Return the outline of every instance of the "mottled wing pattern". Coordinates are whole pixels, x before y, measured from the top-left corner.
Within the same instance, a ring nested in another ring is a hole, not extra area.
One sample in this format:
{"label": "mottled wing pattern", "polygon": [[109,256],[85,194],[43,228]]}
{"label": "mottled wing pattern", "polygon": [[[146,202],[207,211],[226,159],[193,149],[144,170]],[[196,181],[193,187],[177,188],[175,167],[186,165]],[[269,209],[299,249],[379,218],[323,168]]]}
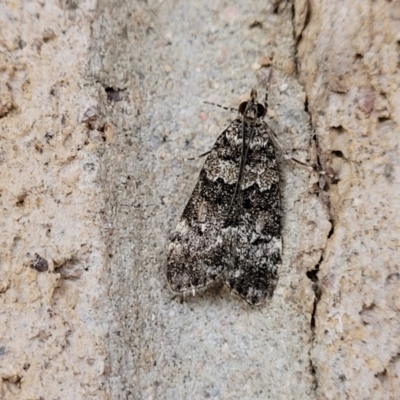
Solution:
{"label": "mottled wing pattern", "polygon": [[229,227],[224,227],[224,220],[231,202],[238,177],[241,149],[241,143],[237,139],[239,129],[243,119],[238,116],[220,136],[208,156],[200,173],[198,181],[181,217],[169,247],[167,266],[167,278],[173,291],[179,292],[194,291],[210,284],[227,271],[228,265],[232,263],[232,256],[229,249],[226,245],[226,236],[229,232]]}
{"label": "mottled wing pattern", "polygon": [[238,195],[238,201],[242,209],[238,209],[236,241],[232,246],[235,259],[227,271],[226,282],[233,292],[237,294],[253,305],[259,304],[267,297],[272,297],[278,278],[278,270],[281,264],[281,252],[282,246],[281,237],[279,177],[274,147],[267,124],[260,120],[254,127],[254,136],[249,148],[244,169],[241,190]]}
{"label": "mottled wing pattern", "polygon": [[266,109],[256,101],[257,93],[252,89],[250,101],[242,103],[239,108],[240,114],[220,136],[208,156],[200,173],[199,179],[182,215],[169,248],[167,267],[167,278],[172,289],[177,292],[195,291],[212,283],[220,277],[232,291],[253,306],[272,296],[277,283],[278,272],[281,262],[281,239],[279,177],[274,147],[271,139],[272,133],[267,125],[261,118],[265,115]]}

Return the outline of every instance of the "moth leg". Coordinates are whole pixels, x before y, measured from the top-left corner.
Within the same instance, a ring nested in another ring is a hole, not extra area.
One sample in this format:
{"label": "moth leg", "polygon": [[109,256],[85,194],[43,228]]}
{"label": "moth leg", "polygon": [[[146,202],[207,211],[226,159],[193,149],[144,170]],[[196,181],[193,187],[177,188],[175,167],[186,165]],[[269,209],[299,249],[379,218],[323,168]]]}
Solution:
{"label": "moth leg", "polygon": [[320,170],[316,167],[301,161],[295,158],[288,154],[289,152],[283,148],[283,147],[280,143],[275,132],[271,129],[269,129],[270,135],[271,138],[281,154],[282,154],[285,160],[287,160],[304,168],[311,172],[315,172],[321,175],[330,177],[331,179],[335,179],[337,178],[333,171],[330,171]]}
{"label": "moth leg", "polygon": [[186,161],[192,161],[198,159],[199,159],[208,155],[212,150],[212,149],[206,152],[199,155],[195,157],[184,158],[181,160]]}
{"label": "moth leg", "polygon": [[[319,171],[310,165],[307,164],[289,155],[287,149],[286,151],[280,143],[277,136],[273,130],[269,127],[269,130],[270,136],[276,146],[285,159],[302,166],[310,171],[317,172],[321,174],[322,175],[326,175],[325,171]],[[267,113],[268,107],[268,90],[267,88],[265,95],[264,103],[265,113]]]}
{"label": "moth leg", "polygon": [[[316,172],[320,175],[324,175],[329,177],[333,179],[335,178],[335,173],[329,172],[323,170],[319,170],[315,167],[314,167],[295,158],[288,154],[288,151],[283,148],[279,141],[277,136],[273,130],[269,127],[270,136],[276,146],[285,159],[290,161],[305,168],[311,172]],[[268,87],[265,94],[264,104],[265,112],[267,114],[268,106]]]}

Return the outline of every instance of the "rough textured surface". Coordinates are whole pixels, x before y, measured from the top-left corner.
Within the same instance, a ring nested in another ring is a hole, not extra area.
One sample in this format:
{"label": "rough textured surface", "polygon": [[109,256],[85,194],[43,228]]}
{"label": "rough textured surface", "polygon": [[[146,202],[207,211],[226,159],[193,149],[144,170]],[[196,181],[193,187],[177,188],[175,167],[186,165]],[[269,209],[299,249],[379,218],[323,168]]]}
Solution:
{"label": "rough textured surface", "polygon": [[[318,398],[328,399],[348,398],[365,399],[397,399],[400,392],[400,303],[399,238],[400,216],[399,167],[400,151],[399,142],[400,106],[399,43],[400,3],[386,1],[347,1],[308,2],[308,23],[296,32],[302,36],[299,45],[299,76],[306,89],[309,107],[321,151],[321,156],[339,177],[338,185],[330,185],[327,194],[333,226],[318,272],[320,296],[315,315],[315,340],[312,353],[312,361],[316,374]],[[305,4],[296,3],[300,10],[306,8]]]}
{"label": "rough textured surface", "polygon": [[115,144],[108,148],[103,158],[102,179],[107,182],[109,221],[113,233],[110,239],[110,294],[114,325],[110,335],[112,398],[179,399],[217,399],[314,398],[314,378],[309,360],[312,336],[310,325],[314,302],[312,283],[305,274],[319,262],[330,227],[323,203],[315,196],[308,172],[281,160],[284,252],[279,282],[273,298],[267,306],[254,309],[222,289],[187,299],[182,303],[169,292],[165,274],[166,249],[182,211],[196,183],[199,169],[204,161],[182,161],[186,157],[193,157],[210,149],[216,139],[236,115],[202,103],[206,100],[237,108],[241,101],[247,100],[252,86],[262,90],[268,80],[271,68],[259,68],[273,58],[269,117],[284,147],[298,149],[296,156],[305,159],[310,142],[309,116],[304,109],[305,94],[294,78],[294,44],[291,5],[285,2],[275,6],[272,2],[254,1],[251,6],[218,1],[211,3],[182,1],[157,3],[117,6],[107,5],[107,11],[93,28],[94,35],[105,50],[98,80],[114,90],[123,90],[127,100],[108,104],[107,112],[115,125]]}
{"label": "rough textured surface", "polygon": [[[225,2],[150,1],[64,1],[54,2],[9,1],[0,5],[0,161],[1,208],[0,257],[0,399],[203,399],[394,398],[399,389],[399,212],[399,180],[398,41],[399,5],[381,0],[328,2],[295,1],[295,12],[288,1]],[[217,289],[181,303],[170,294],[165,276],[166,245],[193,187],[202,161],[182,161],[207,151],[234,115],[202,103],[205,99],[236,108],[254,86],[261,90],[272,72],[269,118],[284,147],[303,160],[309,155],[337,174],[336,185],[280,160],[284,246],[280,280],[269,306],[254,309]],[[314,141],[309,116],[317,132]]]}
{"label": "rough textured surface", "polygon": [[103,387],[103,374],[107,371],[105,342],[106,327],[100,325],[99,320],[104,313],[102,302],[104,295],[105,247],[100,228],[101,221],[100,210],[101,188],[96,182],[98,163],[95,148],[103,144],[99,134],[93,134],[81,121],[86,110],[94,101],[82,78],[87,64],[90,29],[84,15],[92,13],[94,4],[88,2],[75,9],[61,4],[15,1],[0,5],[1,30],[0,81],[0,129],[1,151],[0,184],[1,229],[0,240],[0,399],[107,399]]}

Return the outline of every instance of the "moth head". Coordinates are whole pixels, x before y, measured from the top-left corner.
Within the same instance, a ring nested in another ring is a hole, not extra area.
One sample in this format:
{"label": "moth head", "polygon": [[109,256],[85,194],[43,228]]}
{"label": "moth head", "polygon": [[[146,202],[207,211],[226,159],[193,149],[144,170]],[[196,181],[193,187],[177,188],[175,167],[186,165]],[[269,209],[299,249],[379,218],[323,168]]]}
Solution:
{"label": "moth head", "polygon": [[249,123],[254,123],[260,118],[264,117],[266,113],[265,107],[257,102],[257,91],[253,88],[251,92],[250,99],[249,101],[242,102],[239,107],[239,113],[243,115],[244,119]]}
{"label": "moth head", "polygon": [[254,123],[260,118],[264,117],[266,113],[265,108],[264,106],[258,103],[254,103],[250,101],[245,101],[247,102],[242,102],[239,107],[239,113],[243,115],[246,121],[250,123]]}

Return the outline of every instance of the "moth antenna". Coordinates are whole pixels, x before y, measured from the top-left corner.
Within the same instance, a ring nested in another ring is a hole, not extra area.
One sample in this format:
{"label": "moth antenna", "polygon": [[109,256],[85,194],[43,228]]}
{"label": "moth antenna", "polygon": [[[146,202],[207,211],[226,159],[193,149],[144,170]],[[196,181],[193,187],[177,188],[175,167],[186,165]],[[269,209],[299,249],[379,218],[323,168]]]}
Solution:
{"label": "moth antenna", "polygon": [[213,105],[219,107],[228,111],[235,112],[239,111],[235,108],[223,106],[219,104],[211,102],[205,101],[203,102],[206,104]]}

